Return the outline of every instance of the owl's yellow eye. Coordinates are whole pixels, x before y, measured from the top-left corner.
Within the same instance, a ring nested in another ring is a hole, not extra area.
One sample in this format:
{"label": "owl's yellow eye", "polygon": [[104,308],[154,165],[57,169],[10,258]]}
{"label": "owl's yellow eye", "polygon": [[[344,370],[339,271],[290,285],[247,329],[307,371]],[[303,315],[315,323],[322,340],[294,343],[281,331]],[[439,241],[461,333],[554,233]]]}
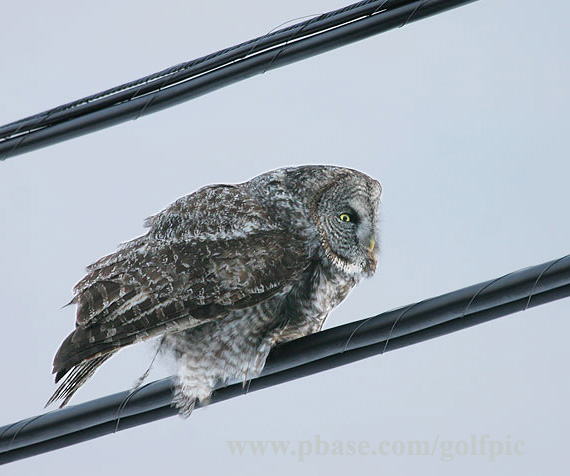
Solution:
{"label": "owl's yellow eye", "polygon": [[346,213],[342,213],[344,214],[339,215],[339,219],[344,222],[350,222],[352,219],[350,215]]}

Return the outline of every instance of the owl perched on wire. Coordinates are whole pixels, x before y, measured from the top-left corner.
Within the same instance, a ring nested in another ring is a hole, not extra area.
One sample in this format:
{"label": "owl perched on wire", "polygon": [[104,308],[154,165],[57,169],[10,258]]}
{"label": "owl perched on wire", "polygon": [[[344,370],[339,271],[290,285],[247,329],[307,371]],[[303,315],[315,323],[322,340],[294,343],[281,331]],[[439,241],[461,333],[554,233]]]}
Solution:
{"label": "owl perched on wire", "polygon": [[72,303],[77,305],[76,328],[63,342],[54,359],[55,382],[64,379],[49,401],[61,400],[63,407],[78,389],[101,365],[122,347],[161,335],[160,348],[174,356],[178,368],[175,401],[182,414],[189,414],[197,400],[207,401],[218,381],[251,379],[260,373],[270,350],[277,343],[304,336],[320,330],[327,316],[362,278],[374,274],[378,254],[376,233],[381,186],[377,181],[358,171],[340,167],[315,165],[279,169],[265,173],[241,184],[208,186],[178,200],[156,215],[146,219],[147,233],[122,245],[119,250],[101,259],[87,268],[88,273],[75,287]]}

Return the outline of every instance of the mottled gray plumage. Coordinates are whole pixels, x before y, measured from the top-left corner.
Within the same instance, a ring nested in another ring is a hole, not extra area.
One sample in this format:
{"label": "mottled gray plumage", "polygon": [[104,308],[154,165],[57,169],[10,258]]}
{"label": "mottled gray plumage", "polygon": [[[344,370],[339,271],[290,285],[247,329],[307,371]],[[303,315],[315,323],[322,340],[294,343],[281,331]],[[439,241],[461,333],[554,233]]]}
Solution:
{"label": "mottled gray plumage", "polygon": [[62,407],[100,365],[122,347],[162,334],[161,349],[174,354],[178,367],[177,404],[183,413],[189,414],[196,399],[207,400],[216,382],[231,379],[248,379],[260,374],[272,345],[318,331],[331,310],[341,302],[361,278],[375,272],[377,257],[376,235],[377,213],[381,189],[377,181],[355,170],[330,166],[304,166],[270,171],[242,184],[208,186],[178,200],[145,222],[148,232],[88,267],[88,274],[75,286],[73,302],[77,305],[76,328],[63,342],[54,359],[56,382],[65,378],[49,401],[62,400]]}

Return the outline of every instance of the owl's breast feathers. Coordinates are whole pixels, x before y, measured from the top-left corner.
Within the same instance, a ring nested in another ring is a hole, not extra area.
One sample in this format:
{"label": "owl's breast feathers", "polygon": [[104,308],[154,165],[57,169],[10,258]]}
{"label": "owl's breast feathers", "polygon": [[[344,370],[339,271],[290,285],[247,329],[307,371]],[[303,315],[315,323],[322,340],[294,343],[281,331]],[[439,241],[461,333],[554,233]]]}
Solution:
{"label": "owl's breast feathers", "polygon": [[281,313],[286,324],[278,337],[278,341],[282,342],[302,337],[320,330],[329,313],[344,300],[358,282],[357,277],[335,272],[334,268],[323,266],[322,258],[314,257],[312,261],[312,265],[307,268],[284,298]]}

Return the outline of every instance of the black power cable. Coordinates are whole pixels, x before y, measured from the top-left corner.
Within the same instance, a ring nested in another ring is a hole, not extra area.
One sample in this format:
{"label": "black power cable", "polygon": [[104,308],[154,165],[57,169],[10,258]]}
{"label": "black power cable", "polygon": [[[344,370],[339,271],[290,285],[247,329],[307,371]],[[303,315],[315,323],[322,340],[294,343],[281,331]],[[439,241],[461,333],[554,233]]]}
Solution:
{"label": "black power cable", "polygon": [[342,46],[473,1],[467,0],[367,0],[342,8],[246,42],[96,94],[0,127],[0,160],[4,159],[149,114],[253,76]]}
{"label": "black power cable", "polygon": [[[261,376],[245,386],[239,383],[218,388],[211,397],[213,403],[310,375],[379,354],[418,343],[510,314],[570,296],[570,255],[562,258],[514,272],[507,275],[365,319],[317,333],[276,347],[271,353]],[[151,383],[132,393],[127,391],[34,417],[0,428],[0,465],[64,447],[138,425],[175,415],[177,411],[171,407],[173,378],[169,378]]]}

